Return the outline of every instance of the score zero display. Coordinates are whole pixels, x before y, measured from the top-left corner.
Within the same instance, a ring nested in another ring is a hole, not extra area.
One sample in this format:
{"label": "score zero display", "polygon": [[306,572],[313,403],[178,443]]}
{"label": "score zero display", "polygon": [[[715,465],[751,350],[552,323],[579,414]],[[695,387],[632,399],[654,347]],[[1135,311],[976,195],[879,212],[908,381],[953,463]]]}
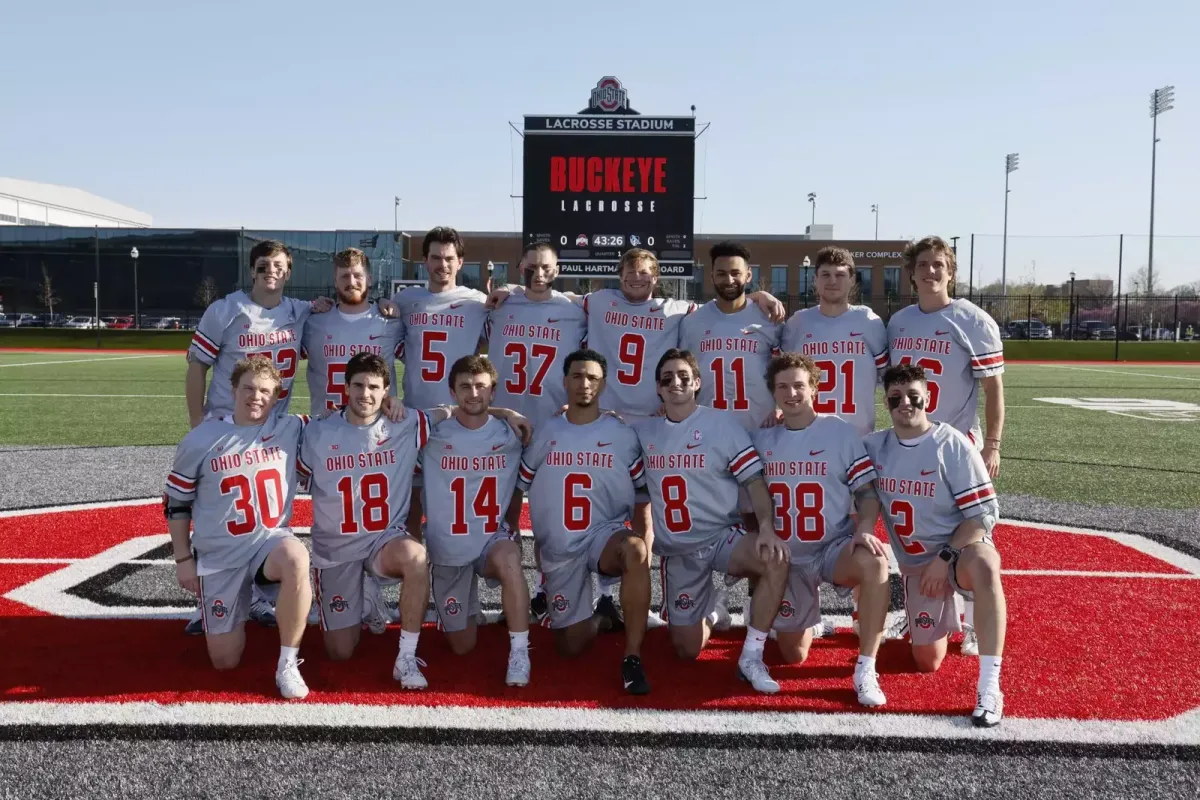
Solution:
{"label": "score zero display", "polygon": [[548,242],[560,250],[560,262],[615,262],[625,250],[635,247],[650,249],[664,262],[692,262],[694,174],[694,120],[690,118],[637,118],[639,130],[580,130],[563,122],[582,118],[527,117],[525,121],[523,211],[525,244]]}

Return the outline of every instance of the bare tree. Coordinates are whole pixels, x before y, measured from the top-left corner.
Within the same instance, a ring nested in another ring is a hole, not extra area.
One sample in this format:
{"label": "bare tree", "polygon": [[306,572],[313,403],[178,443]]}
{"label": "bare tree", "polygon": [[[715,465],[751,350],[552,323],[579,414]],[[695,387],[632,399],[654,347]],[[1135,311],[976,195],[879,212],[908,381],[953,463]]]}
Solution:
{"label": "bare tree", "polygon": [[201,283],[197,286],[194,297],[195,301],[200,308],[206,308],[218,298],[219,291],[215,281],[212,276],[205,276]]}
{"label": "bare tree", "polygon": [[54,293],[51,277],[47,268],[43,262],[41,266],[43,277],[43,281],[39,288],[39,298],[52,317],[54,312],[54,304],[58,302],[60,298]]}
{"label": "bare tree", "polygon": [[1148,269],[1146,265],[1142,265],[1129,276],[1127,286],[1127,291],[1138,294],[1147,295],[1156,295],[1162,293],[1163,287],[1161,283],[1161,273],[1155,272],[1153,286],[1149,286],[1147,281],[1148,275]]}

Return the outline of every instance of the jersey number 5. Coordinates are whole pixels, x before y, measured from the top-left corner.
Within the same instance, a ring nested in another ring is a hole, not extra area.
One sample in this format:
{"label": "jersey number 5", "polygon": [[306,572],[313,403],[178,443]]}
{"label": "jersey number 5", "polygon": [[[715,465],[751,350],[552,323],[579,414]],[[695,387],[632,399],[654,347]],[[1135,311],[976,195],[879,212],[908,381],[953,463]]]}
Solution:
{"label": "jersey number 5", "polygon": [[267,528],[274,528],[283,517],[284,504],[282,476],[277,469],[261,469],[254,475],[252,488],[250,478],[243,474],[229,475],[221,480],[220,489],[222,495],[238,493],[234,500],[234,509],[238,515],[237,519],[226,521],[227,532],[235,537],[254,531],[260,523]]}
{"label": "jersey number 5", "polygon": [[435,350],[433,346],[436,343],[447,343],[449,334],[445,331],[426,330],[421,332],[421,380],[427,383],[436,383],[446,380],[446,355],[439,350]]}

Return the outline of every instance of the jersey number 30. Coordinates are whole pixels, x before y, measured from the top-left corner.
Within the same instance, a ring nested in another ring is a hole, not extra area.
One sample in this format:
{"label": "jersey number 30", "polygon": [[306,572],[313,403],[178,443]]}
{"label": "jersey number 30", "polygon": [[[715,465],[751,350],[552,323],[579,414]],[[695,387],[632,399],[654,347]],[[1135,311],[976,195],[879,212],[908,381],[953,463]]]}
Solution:
{"label": "jersey number 30", "polygon": [[278,469],[259,469],[253,477],[253,487],[249,477],[243,474],[225,476],[220,483],[221,495],[238,493],[234,500],[234,509],[238,517],[226,522],[227,532],[234,536],[244,535],[257,529],[260,523],[264,528],[272,528],[278,525],[283,516],[284,504],[282,477]]}

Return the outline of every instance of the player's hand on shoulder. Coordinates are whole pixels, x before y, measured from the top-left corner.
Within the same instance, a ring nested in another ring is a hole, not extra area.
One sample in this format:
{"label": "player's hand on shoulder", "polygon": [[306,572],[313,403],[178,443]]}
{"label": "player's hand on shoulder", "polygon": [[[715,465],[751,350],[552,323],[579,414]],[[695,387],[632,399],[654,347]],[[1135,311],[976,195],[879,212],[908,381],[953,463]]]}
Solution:
{"label": "player's hand on shoulder", "polygon": [[603,409],[601,412],[602,415],[611,417],[615,419],[625,425],[625,420],[619,413],[614,410],[610,409]]}
{"label": "player's hand on shoulder", "polygon": [[925,566],[921,573],[920,580],[921,593],[926,597],[935,598],[942,596],[947,589],[950,564],[939,557],[935,557]]}
{"label": "player's hand on shoulder", "polygon": [[517,436],[520,440],[523,446],[527,446],[532,440],[534,430],[532,422],[525,417],[513,411],[505,421]]}
{"label": "player's hand on shoulder", "polygon": [[376,304],[380,314],[384,317],[390,319],[399,318],[400,314],[400,310],[399,305],[390,299],[384,298],[380,298]]}
{"label": "player's hand on shoulder", "polygon": [[780,323],[786,320],[786,309],[782,302],[766,291],[758,291],[749,295],[751,299],[769,319],[772,323]]}
{"label": "player's hand on shoulder", "polygon": [[311,309],[314,313],[325,313],[331,310],[334,306],[334,302],[331,298],[324,296],[320,296],[311,301],[310,305]]}
{"label": "player's hand on shoulder", "polygon": [[569,406],[565,404],[555,412],[554,416],[557,417],[564,415],[568,410]]}
{"label": "player's hand on shoulder", "polygon": [[489,309],[499,308],[508,298],[512,294],[519,292],[519,288],[511,290],[506,286],[501,286],[491,290],[487,297],[485,307]]}
{"label": "player's hand on shoulder", "polygon": [[659,407],[656,410],[652,416],[655,417],[665,417],[667,413],[666,409],[664,404],[660,403]]}
{"label": "player's hand on shoulder", "polygon": [[783,423],[783,416],[781,411],[777,408],[767,414],[767,415],[759,427],[765,429],[775,427]]}
{"label": "player's hand on shoulder", "polygon": [[381,409],[388,420],[394,423],[402,422],[406,415],[406,408],[402,402],[397,398],[391,395],[387,395],[382,402]]}

